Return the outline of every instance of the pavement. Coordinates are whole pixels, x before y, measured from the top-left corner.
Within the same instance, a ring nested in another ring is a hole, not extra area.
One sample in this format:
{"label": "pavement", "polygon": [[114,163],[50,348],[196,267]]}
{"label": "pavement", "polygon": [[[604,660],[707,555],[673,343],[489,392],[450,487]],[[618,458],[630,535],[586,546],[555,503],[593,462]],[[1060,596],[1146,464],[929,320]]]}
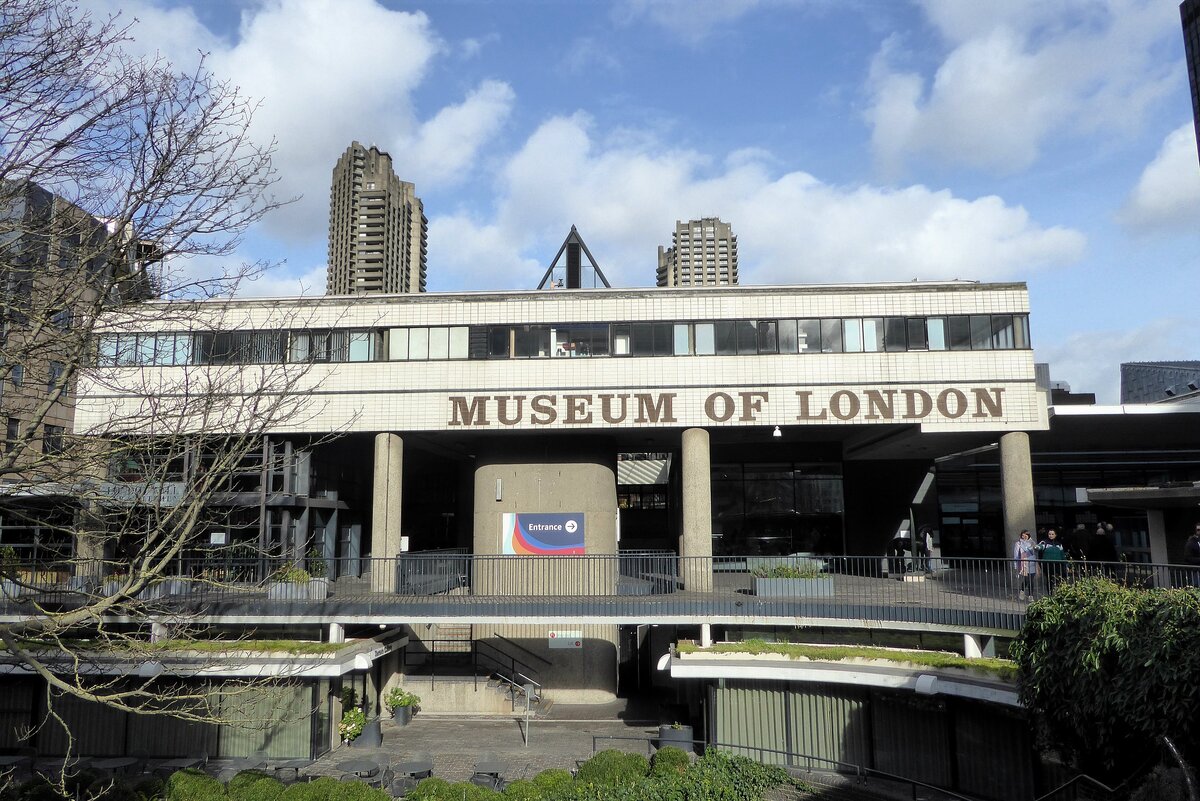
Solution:
{"label": "pavement", "polygon": [[433,775],[452,782],[469,780],[478,761],[495,761],[507,766],[500,776],[506,780],[531,778],[545,769],[558,768],[570,771],[597,751],[613,748],[650,755],[652,751],[651,739],[657,736],[658,721],[644,718],[638,710],[619,704],[594,706],[556,705],[550,719],[531,719],[527,732],[524,718],[500,717],[458,717],[417,714],[407,726],[401,727],[386,718],[382,724],[382,746],[376,749],[339,746],[302,771],[307,774],[340,777],[343,773],[336,764],[354,759],[368,759],[385,766],[425,758],[433,761]]}

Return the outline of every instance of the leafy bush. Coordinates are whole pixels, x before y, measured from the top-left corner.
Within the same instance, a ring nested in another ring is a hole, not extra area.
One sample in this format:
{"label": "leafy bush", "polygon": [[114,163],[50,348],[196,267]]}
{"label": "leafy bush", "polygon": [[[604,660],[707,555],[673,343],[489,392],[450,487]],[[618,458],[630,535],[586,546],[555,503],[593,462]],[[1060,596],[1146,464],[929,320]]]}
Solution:
{"label": "leafy bush", "polygon": [[273,776],[257,770],[248,770],[237,773],[228,783],[226,789],[228,796],[235,801],[277,801],[284,791],[284,785]]}
{"label": "leafy bush", "polygon": [[432,777],[421,780],[416,787],[404,796],[407,801],[443,801],[450,798],[449,791],[451,784],[447,781],[437,777]]}
{"label": "leafy bush", "polygon": [[547,797],[541,788],[531,780],[521,780],[513,780],[504,788],[502,795],[505,801],[544,801]]}
{"label": "leafy bush", "polygon": [[531,780],[532,784],[540,790],[547,799],[554,798],[573,782],[573,778],[568,771],[560,769],[548,769],[538,774]]}
{"label": "leafy bush", "polygon": [[715,749],[709,749],[685,775],[684,779],[697,786],[719,788],[719,792],[714,792],[711,797],[715,799],[761,799],[769,790],[784,785],[800,786],[781,767],[762,764],[753,760]]}
{"label": "leafy bush", "polygon": [[216,779],[197,769],[188,769],[174,772],[168,779],[166,783],[166,801],[224,801],[227,797],[224,786]]}
{"label": "leafy bush", "polygon": [[64,797],[57,788],[41,777],[37,777],[21,785],[16,796],[23,801],[64,801]]}
{"label": "leafy bush", "polygon": [[311,580],[311,575],[308,571],[292,562],[287,562],[278,569],[272,577],[273,581],[289,583],[306,583]]}
{"label": "leafy bush", "polygon": [[650,764],[650,775],[655,777],[660,776],[678,776],[684,774],[691,763],[688,753],[680,748],[672,746],[668,746],[659,749],[652,758]]}
{"label": "leafy bush", "polygon": [[165,797],[166,791],[165,783],[159,776],[147,775],[131,780],[130,786],[140,799],[150,800],[155,799],[161,799]]}
{"label": "leafy bush", "polygon": [[361,781],[352,782],[337,782],[324,797],[327,801],[391,801],[391,795],[386,790],[373,788]]}
{"label": "leafy bush", "polygon": [[331,777],[321,777],[311,782],[296,783],[286,788],[280,797],[280,801],[325,801],[336,788],[342,783]]}
{"label": "leafy bush", "polygon": [[409,692],[398,686],[393,686],[384,696],[383,703],[391,713],[397,708],[415,706],[419,705],[421,700],[419,696],[414,693]]}
{"label": "leafy bush", "polygon": [[639,754],[632,754],[610,749],[600,752],[582,764],[577,771],[575,779],[578,784],[612,785],[630,785],[635,784],[647,776],[649,769],[648,759]]}
{"label": "leafy bush", "polygon": [[1193,765],[1200,756],[1200,699],[1195,678],[1200,674],[1200,592],[1182,589],[1129,589],[1104,578],[1088,578],[1060,585],[1054,593],[1029,605],[1022,630],[1010,647],[1010,655],[1018,665],[1021,701],[1036,714],[1043,737],[1082,771],[1112,782],[1122,780],[1130,767],[1147,761],[1162,735],[1170,736]]}
{"label": "leafy bush", "polygon": [[115,779],[107,777],[102,777],[92,782],[81,794],[81,798],[85,801],[141,801],[142,796],[134,790],[130,784],[120,779]]}

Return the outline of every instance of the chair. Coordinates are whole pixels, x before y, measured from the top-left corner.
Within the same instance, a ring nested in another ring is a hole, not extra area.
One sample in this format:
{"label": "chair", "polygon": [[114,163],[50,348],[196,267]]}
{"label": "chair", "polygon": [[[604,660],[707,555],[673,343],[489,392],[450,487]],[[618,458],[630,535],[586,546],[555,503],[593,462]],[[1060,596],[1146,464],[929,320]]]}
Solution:
{"label": "chair", "polygon": [[402,798],[409,792],[416,788],[419,783],[417,779],[407,776],[402,776],[394,779],[390,787],[390,794],[395,798]]}

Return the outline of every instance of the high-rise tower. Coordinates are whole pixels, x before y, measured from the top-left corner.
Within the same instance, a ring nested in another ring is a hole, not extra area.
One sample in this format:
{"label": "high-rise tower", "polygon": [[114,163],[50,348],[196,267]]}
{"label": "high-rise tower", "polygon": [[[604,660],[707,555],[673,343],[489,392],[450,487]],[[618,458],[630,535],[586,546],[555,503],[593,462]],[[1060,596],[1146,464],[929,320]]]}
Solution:
{"label": "high-rise tower", "polygon": [[657,285],[661,287],[690,286],[736,285],[738,281],[737,239],[729,225],[714,217],[685,222],[677,221],[672,246],[668,248],[659,247],[658,256]]}
{"label": "high-rise tower", "polygon": [[391,156],[374,146],[366,148],[355,140],[338,160],[332,174],[326,294],[413,293],[425,291],[427,224],[421,200],[416,196],[414,185],[399,179],[393,172]]}
{"label": "high-rise tower", "polygon": [[1198,151],[1200,151],[1200,0],[1183,0],[1180,6],[1180,10],[1185,46],[1186,59],[1189,77],[1194,117],[1194,124],[1197,140]]}

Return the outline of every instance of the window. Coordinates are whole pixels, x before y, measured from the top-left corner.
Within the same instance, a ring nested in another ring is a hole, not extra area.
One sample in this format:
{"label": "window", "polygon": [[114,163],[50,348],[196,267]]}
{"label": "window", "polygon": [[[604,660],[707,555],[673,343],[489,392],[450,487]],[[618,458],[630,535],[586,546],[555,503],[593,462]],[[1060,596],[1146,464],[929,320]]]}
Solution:
{"label": "window", "polygon": [[884,350],[884,322],[882,318],[866,318],[862,320],[863,328],[863,350],[869,352],[879,352]]}
{"label": "window", "polygon": [[900,352],[905,351],[907,347],[906,326],[905,318],[885,318],[884,323],[884,337],[883,341],[884,349],[889,352]]}
{"label": "window", "polygon": [[757,340],[757,329],[754,321],[738,321],[735,323],[738,353],[752,355],[758,353]]}
{"label": "window", "polygon": [[843,351],[843,345],[841,321],[836,319],[824,319],[820,321],[821,329],[821,352],[828,353],[839,353]]}
{"label": "window", "polygon": [[464,326],[460,327],[453,327],[449,329],[449,345],[448,358],[453,359],[464,359],[468,357],[469,343],[469,329]]}
{"label": "window", "polygon": [[802,319],[797,321],[798,348],[800,353],[817,353],[822,351],[822,324],[820,320],[808,319]]}
{"label": "window", "polygon": [[951,350],[969,350],[971,346],[971,331],[970,318],[963,316],[953,316],[948,318],[949,340],[949,345]]}
{"label": "window", "polygon": [[691,355],[692,351],[691,344],[691,326],[687,324],[675,324],[673,328],[674,341],[673,346],[673,351],[674,355]]}
{"label": "window", "polygon": [[927,334],[927,345],[929,350],[946,350],[947,346],[946,327],[946,322],[944,318],[929,318],[925,321]]}
{"label": "window", "polygon": [[797,320],[780,320],[778,323],[777,335],[778,339],[778,352],[783,353],[793,354],[798,352],[799,343],[797,331]]}
{"label": "window", "polygon": [[489,349],[488,353],[491,358],[509,358],[510,330],[506,327],[492,327],[489,333]]}
{"label": "window", "polygon": [[759,321],[757,324],[757,352],[764,354],[772,354],[779,352],[777,332],[777,323],[774,321]]}
{"label": "window", "polygon": [[50,317],[51,324],[61,330],[66,330],[70,328],[72,324],[72,314],[70,309],[62,309],[51,312]]}
{"label": "window", "polygon": [[991,347],[995,349],[1014,349],[1013,315],[993,315],[991,319]]}
{"label": "window", "polygon": [[445,327],[429,328],[429,359],[444,360],[448,358],[449,354],[449,329]]}
{"label": "window", "polygon": [[697,355],[715,355],[715,328],[713,323],[696,323],[694,327],[695,337],[695,351]]}
{"label": "window", "polygon": [[981,350],[992,349],[992,336],[991,321],[989,315],[971,315],[970,320],[971,344],[972,349]]}
{"label": "window", "polygon": [[14,387],[19,387],[23,385],[24,369],[23,365],[15,364],[11,368],[11,380]]}
{"label": "window", "polygon": [[911,350],[924,350],[928,349],[928,340],[926,334],[926,321],[922,318],[909,318],[907,321],[907,336],[908,348]]}
{"label": "window", "polygon": [[377,347],[377,337],[375,331],[354,331],[349,333],[348,360],[352,362],[360,362],[373,361],[376,355]]}
{"label": "window", "polygon": [[716,349],[716,355],[737,355],[736,326],[735,322],[716,322],[714,325]]}
{"label": "window", "polygon": [[425,360],[429,358],[429,329],[425,328],[413,328],[409,330],[409,359],[416,360]]}
{"label": "window", "polygon": [[61,426],[47,424],[43,426],[42,449],[43,453],[47,455],[54,455],[63,453],[65,449],[65,428]]}
{"label": "window", "polygon": [[863,343],[862,320],[857,318],[842,319],[842,327],[844,351],[848,353],[853,352],[861,352],[863,349]]}
{"label": "window", "polygon": [[409,329],[406,328],[390,329],[388,335],[388,358],[391,360],[404,360],[408,358]]}
{"label": "window", "polygon": [[20,422],[19,418],[13,417],[7,417],[6,428],[5,451],[12,452],[17,446],[20,435]]}
{"label": "window", "polygon": [[[63,363],[55,361],[50,361],[48,370],[47,392],[52,395],[58,390],[65,371],[65,367]],[[63,386],[62,394],[66,394],[66,388]]]}

